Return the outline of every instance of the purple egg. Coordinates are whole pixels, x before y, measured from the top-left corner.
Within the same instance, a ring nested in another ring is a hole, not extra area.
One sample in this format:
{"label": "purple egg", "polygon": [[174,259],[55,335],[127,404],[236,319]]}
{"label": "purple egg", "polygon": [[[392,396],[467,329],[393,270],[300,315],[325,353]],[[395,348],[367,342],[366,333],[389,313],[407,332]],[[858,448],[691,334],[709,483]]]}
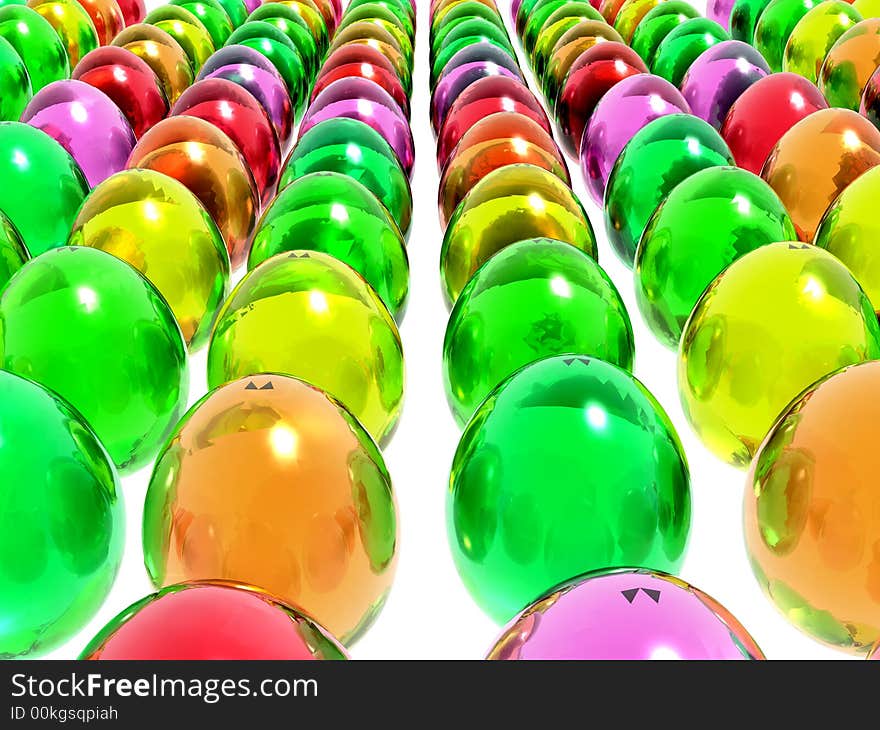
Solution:
{"label": "purple egg", "polygon": [[111,99],[97,88],[78,80],[60,80],[43,87],[32,99],[22,113],[21,121],[43,131],[55,140],[71,155],[81,168],[90,186],[94,187],[108,177],[126,168],[128,158],[136,143],[135,135],[125,116]]}
{"label": "purple egg", "polygon": [[407,121],[406,113],[387,91],[377,83],[365,77],[354,76],[346,78],[341,78],[329,84],[315,97],[310,106],[310,111],[314,112],[323,105],[342,100],[365,100],[378,103],[388,107],[391,111],[403,121]]}
{"label": "purple egg", "polygon": [[465,89],[477,80],[490,76],[506,76],[513,79],[522,79],[519,75],[512,72],[508,69],[493,62],[478,61],[461,65],[451,71],[438,82],[431,97],[431,122],[435,135],[441,126],[452,104]]}
{"label": "purple egg", "polygon": [[619,155],[634,134],[653,120],[666,115],[680,113],[690,113],[690,106],[677,88],[661,77],[649,74],[637,74],[620,81],[604,94],[596,106],[581,138],[580,157],[581,169],[592,197],[598,204],[602,203],[608,178]]}
{"label": "purple egg", "polygon": [[225,78],[241,86],[251,93],[261,104],[275,129],[282,146],[289,140],[293,127],[293,114],[288,91],[283,79],[270,61],[257,51],[242,45],[230,45],[222,48],[210,56],[198,74],[197,80],[208,78]]}
{"label": "purple egg", "polygon": [[461,65],[477,61],[491,62],[508,69],[521,79],[523,78],[521,71],[516,61],[506,52],[494,44],[487,41],[481,41],[466,46],[455,53],[444,66],[438,78],[438,82],[449,73]]}
{"label": "purple egg", "polygon": [[253,48],[239,44],[234,44],[220,48],[208,58],[200,70],[200,74],[207,74],[223,66],[241,63],[246,63],[266,70],[275,69],[274,65],[264,56]]}
{"label": "purple egg", "polygon": [[249,14],[255,10],[262,5],[263,0],[243,0]]}
{"label": "purple egg", "polygon": [[389,94],[376,83],[361,77],[352,77],[335,81],[322,90],[310,105],[302,120],[299,131],[300,137],[317,124],[330,118],[345,117],[360,120],[379,132],[392,147],[407,175],[411,176],[414,163],[414,141],[404,112]]}
{"label": "purple egg", "polygon": [[681,84],[681,90],[693,113],[719,130],[723,123],[731,106],[748,87],[771,72],[762,55],[750,45],[737,40],[729,40],[708,48],[692,63]]}
{"label": "purple egg", "polygon": [[507,626],[489,654],[490,659],[515,660],[731,660],[764,659],[764,655],[746,629],[722,606],[709,596],[680,579],[660,572],[628,569],[582,576],[560,586],[528,607]]}
{"label": "purple egg", "polygon": [[522,3],[522,0],[512,0],[511,6],[510,13],[511,20],[515,22],[519,9]]}
{"label": "purple egg", "polygon": [[718,23],[724,29],[729,31],[729,21],[732,10],[736,0],[708,0],[706,7],[706,17]]}

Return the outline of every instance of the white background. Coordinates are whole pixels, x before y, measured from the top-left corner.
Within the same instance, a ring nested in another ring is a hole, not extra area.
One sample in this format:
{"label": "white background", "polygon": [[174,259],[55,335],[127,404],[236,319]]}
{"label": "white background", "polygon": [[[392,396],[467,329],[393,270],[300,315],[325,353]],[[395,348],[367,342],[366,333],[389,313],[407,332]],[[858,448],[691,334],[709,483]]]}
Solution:
{"label": "white background", "polygon": [[[439,179],[435,161],[435,145],[429,123],[428,48],[428,0],[418,0],[418,31],[412,105],[412,125],[418,158],[412,182],[415,200],[414,219],[409,245],[411,271],[410,302],[402,329],[407,371],[406,401],[401,423],[385,454],[397,494],[400,526],[399,566],[390,598],[373,627],[351,650],[353,658],[375,659],[482,658],[491,647],[500,629],[478,609],[459,580],[448,549],[445,526],[445,500],[449,469],[460,433],[446,405],[441,376],[441,350],[447,317],[440,286],[439,255],[442,238],[435,204]],[[693,509],[690,544],[681,576],[719,600],[745,625],[769,658],[843,658],[847,656],[814,642],[787,623],[760,591],[747,563],[741,525],[745,474],[720,462],[706,450],[691,431],[680,409],[675,373],[675,354],[659,345],[642,322],[633,294],[632,274],[616,259],[605,238],[601,214],[585,190],[577,164],[569,159],[574,188],[587,209],[599,242],[599,260],[618,288],[631,317],[636,339],[635,374],[659,400],[679,431],[691,468]],[[74,659],[92,637],[111,617],[152,591],[142,563],[141,516],[149,468],[123,480],[128,530],[125,556],[115,586],[99,613],[79,634],[49,657]],[[191,359],[191,404],[206,392],[204,350]],[[496,0],[513,38],[508,0]],[[148,10],[163,3],[159,0],[147,0]],[[704,0],[693,3],[702,11]]]}

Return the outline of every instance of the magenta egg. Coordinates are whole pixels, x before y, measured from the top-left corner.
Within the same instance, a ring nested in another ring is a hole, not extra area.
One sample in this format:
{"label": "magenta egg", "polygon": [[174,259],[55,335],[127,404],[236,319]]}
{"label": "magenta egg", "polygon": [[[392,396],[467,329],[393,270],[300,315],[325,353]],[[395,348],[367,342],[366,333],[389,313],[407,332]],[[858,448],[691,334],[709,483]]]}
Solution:
{"label": "magenta egg", "polygon": [[314,100],[303,117],[299,132],[300,137],[317,124],[330,118],[345,117],[360,120],[375,129],[392,147],[407,175],[411,176],[415,158],[413,137],[405,113],[389,94],[376,83],[360,76],[338,80],[328,85]]}
{"label": "magenta egg", "polygon": [[731,106],[748,87],[770,73],[770,68],[761,54],[751,46],[737,39],[719,43],[707,49],[690,66],[681,84],[681,90],[693,113],[717,129],[721,128]]}
{"label": "magenta egg", "polygon": [[28,104],[21,116],[21,121],[43,131],[64,147],[79,165],[92,188],[110,176],[124,169],[129,156],[136,143],[135,135],[125,116],[108,96],[93,86],[79,80],[60,80],[43,87]]}
{"label": "magenta egg", "polygon": [[520,7],[522,3],[522,0],[512,0],[511,6],[510,13],[511,20],[515,20],[517,16]]}
{"label": "magenta egg", "polygon": [[588,188],[594,200],[601,204],[612,167],[625,146],[636,132],[655,119],[669,114],[690,113],[690,106],[677,88],[661,77],[648,74],[638,74],[619,81],[600,99],[583,133],[580,150],[580,165]]}
{"label": "magenta egg", "polygon": [[658,571],[625,569],[585,575],[563,584],[530,605],[507,626],[488,655],[489,659],[512,660],[732,660],[764,659],[764,655],[748,632],[732,614],[714,599],[680,579]]}
{"label": "magenta egg", "polygon": [[718,23],[724,29],[729,30],[729,24],[730,16],[736,0],[708,0],[706,7],[706,17]]}

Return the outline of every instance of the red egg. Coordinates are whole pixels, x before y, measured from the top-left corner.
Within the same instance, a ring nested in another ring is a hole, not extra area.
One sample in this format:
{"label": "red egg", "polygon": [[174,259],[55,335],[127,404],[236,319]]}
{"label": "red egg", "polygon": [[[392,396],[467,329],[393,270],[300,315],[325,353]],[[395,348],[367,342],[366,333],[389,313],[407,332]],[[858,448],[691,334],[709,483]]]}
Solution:
{"label": "red egg", "polygon": [[380,86],[391,95],[408,117],[410,116],[409,100],[401,82],[396,73],[380,66],[364,61],[339,65],[329,70],[322,70],[315,82],[309,102],[314,100],[320,92],[330,84],[340,79],[354,77],[361,77],[374,82]]}
{"label": "red egg", "polygon": [[406,90],[410,91],[398,73],[394,63],[377,47],[359,43],[349,43],[341,46],[330,53],[324,61],[319,72],[319,76],[326,74],[340,66],[358,63],[367,63],[374,67],[382,68],[398,77]]}
{"label": "red egg", "polygon": [[253,175],[262,203],[267,203],[272,196],[278,180],[280,165],[280,147],[276,133],[265,111],[256,98],[243,87],[227,79],[213,78],[198,81],[181,95],[172,109],[172,114],[197,117],[211,123],[225,133],[231,139],[243,156]]}
{"label": "red egg", "polygon": [[455,209],[473,187],[487,175],[498,168],[513,164],[529,164],[541,167],[554,174],[570,186],[571,182],[566,164],[558,147],[550,134],[536,122],[524,115],[513,112],[498,112],[490,115],[479,121],[464,134],[444,167],[439,188],[438,205],[441,225],[444,231]]}
{"label": "red egg", "polygon": [[336,31],[341,14],[341,12],[337,7],[338,0],[335,3],[330,0],[313,0],[316,6],[320,12],[323,18],[328,30],[331,35]]}
{"label": "red egg", "polygon": [[79,4],[86,10],[95,27],[99,45],[109,45],[116,35],[122,31],[126,24],[122,10],[117,0],[78,0]]}
{"label": "red egg", "polygon": [[518,112],[536,121],[547,131],[551,131],[550,123],[545,112],[533,93],[521,81],[505,76],[484,77],[469,86],[460,94],[449,110],[438,134],[437,157],[438,167],[442,169],[462,135],[478,121],[491,114],[498,112]]}
{"label": "red egg", "polygon": [[827,101],[815,85],[800,75],[788,72],[771,74],[759,80],[746,89],[730,108],[721,129],[721,134],[728,145],[738,166],[759,175],[768,156],[784,133],[801,120],[818,110],[828,108]]}
{"label": "red egg", "polygon": [[555,113],[556,118],[560,126],[562,147],[569,155],[577,157],[583,132],[598,102],[607,91],[624,78],[640,73],[648,73],[647,67],[638,54],[626,45],[616,42],[598,43],[580,54],[571,67],[564,82]]}
{"label": "red egg", "polygon": [[117,0],[123,15],[126,26],[142,22],[146,15],[146,9],[144,0]]}
{"label": "red egg", "polygon": [[89,660],[299,660],[346,659],[346,653],[340,644],[312,620],[261,591],[245,586],[219,581],[173,585],[138,601],[108,623],[83,652],[81,658]]}
{"label": "red egg", "polygon": [[107,46],[93,50],[83,57],[74,69],[71,78],[87,83],[105,93],[122,111],[138,138],[168,114],[169,103],[155,74],[146,63],[133,53],[120,47]]}

